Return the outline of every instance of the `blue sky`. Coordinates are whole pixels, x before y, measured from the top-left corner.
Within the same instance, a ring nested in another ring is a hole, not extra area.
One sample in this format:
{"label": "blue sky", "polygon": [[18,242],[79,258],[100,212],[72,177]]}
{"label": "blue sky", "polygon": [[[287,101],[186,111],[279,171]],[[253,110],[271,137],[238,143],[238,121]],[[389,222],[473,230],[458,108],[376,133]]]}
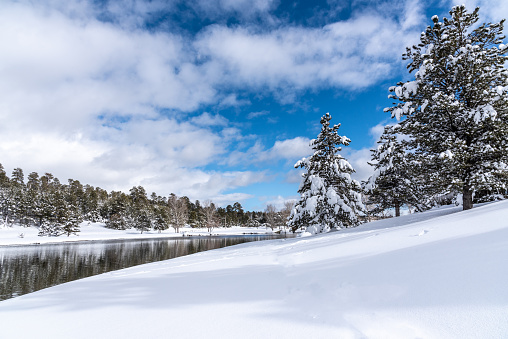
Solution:
{"label": "blue sky", "polygon": [[[238,201],[248,210],[262,210],[269,202],[281,206],[285,200],[297,198],[299,172],[292,167],[296,161],[309,154],[308,142],[318,134],[320,116],[330,111],[334,123],[342,123],[339,134],[348,136],[353,142],[342,152],[357,171],[356,178],[362,180],[368,177],[370,152],[383,126],[391,121],[382,108],[389,106],[388,87],[410,78],[401,56],[407,46],[416,42],[434,14],[443,17],[455,3],[450,1],[278,1],[274,0],[106,1],[55,0],[36,1],[2,1],[0,13],[0,138],[0,161],[8,172],[19,166],[26,172],[52,173],[63,181],[71,178],[110,190],[125,190],[139,184],[161,195],[175,194],[201,200],[210,199],[222,206]],[[508,16],[508,4],[501,0],[491,1],[465,1],[470,11],[479,4],[481,21],[497,21]]]}

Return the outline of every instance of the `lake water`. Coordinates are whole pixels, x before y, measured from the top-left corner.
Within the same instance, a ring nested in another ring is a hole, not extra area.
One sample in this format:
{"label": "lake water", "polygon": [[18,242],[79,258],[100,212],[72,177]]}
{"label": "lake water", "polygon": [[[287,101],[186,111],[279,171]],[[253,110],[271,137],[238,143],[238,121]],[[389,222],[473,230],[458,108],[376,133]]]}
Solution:
{"label": "lake water", "polygon": [[0,247],[0,301],[52,286],[71,281],[107,272],[142,264],[169,259],[194,253],[238,244],[246,242],[282,238],[278,235],[246,235],[242,236],[190,237],[159,239],[123,240],[24,246]]}

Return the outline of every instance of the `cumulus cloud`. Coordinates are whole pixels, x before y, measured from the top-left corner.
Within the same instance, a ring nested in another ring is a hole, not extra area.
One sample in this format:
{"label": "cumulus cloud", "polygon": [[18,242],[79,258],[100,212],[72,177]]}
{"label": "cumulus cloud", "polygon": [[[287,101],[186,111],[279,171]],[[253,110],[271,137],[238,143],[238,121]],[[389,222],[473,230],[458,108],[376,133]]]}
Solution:
{"label": "cumulus cloud", "polygon": [[276,195],[278,196],[262,197],[262,200],[265,209],[267,205],[274,205],[279,211],[285,208],[285,203],[288,202],[294,202],[298,201],[299,197],[298,195],[285,196],[285,197],[281,195]]}
{"label": "cumulus cloud", "polygon": [[227,119],[219,114],[214,115],[207,112],[202,113],[202,114],[191,119],[191,122],[198,125],[203,126],[227,126],[229,122],[228,121]]}
{"label": "cumulus cloud", "polygon": [[302,175],[304,172],[304,170],[302,169],[295,169],[288,171],[284,176],[284,181],[287,183],[295,184],[297,183],[299,184],[300,183],[302,179]]}
{"label": "cumulus cloud", "polygon": [[302,137],[295,137],[297,138],[276,141],[273,147],[269,150],[260,156],[261,159],[271,160],[272,159],[296,159],[300,158],[304,156],[308,156],[313,151],[309,145],[310,139]]}
{"label": "cumulus cloud", "polygon": [[190,1],[190,5],[200,12],[211,18],[223,17],[225,13],[229,14],[233,13],[242,18],[247,19],[260,16],[268,16],[269,11],[275,7],[277,1],[273,0],[197,0],[193,1]]}
{"label": "cumulus cloud", "polygon": [[275,141],[274,145],[268,149],[265,149],[263,145],[258,141],[252,146],[245,151],[233,151],[226,160],[229,165],[246,164],[251,164],[262,165],[269,162],[288,161],[295,161],[305,156],[308,156],[312,150],[309,145],[310,139],[303,137],[294,137],[296,138]]}

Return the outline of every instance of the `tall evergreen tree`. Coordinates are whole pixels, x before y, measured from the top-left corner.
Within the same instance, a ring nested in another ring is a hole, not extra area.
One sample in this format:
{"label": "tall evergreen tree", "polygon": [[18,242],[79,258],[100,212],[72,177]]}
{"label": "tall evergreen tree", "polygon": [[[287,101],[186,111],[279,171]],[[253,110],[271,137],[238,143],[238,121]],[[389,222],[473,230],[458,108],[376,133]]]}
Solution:
{"label": "tall evergreen tree", "polygon": [[409,136],[408,150],[414,154],[427,175],[427,182],[440,186],[434,190],[444,193],[455,191],[462,194],[463,209],[472,209],[473,194],[477,192],[506,193],[508,178],[508,100],[507,87],[508,73],[504,66],[507,60],[508,46],[502,44],[504,38],[502,34],[504,22],[482,24],[477,27],[479,7],[469,14],[464,5],[451,8],[450,19],[444,17],[442,23],[437,16],[432,17],[433,24],[422,33],[419,44],[408,49],[402,58],[409,61],[408,68],[410,72],[415,71],[415,80],[397,84],[390,88],[390,97],[400,102],[386,109],[394,118],[401,119],[400,132]]}
{"label": "tall evergreen tree", "polygon": [[156,230],[160,233],[162,233],[160,232],[169,228],[170,221],[169,208],[166,203],[163,204],[158,204],[154,205],[153,210],[153,224],[154,230]]}
{"label": "tall evergreen tree", "polygon": [[0,214],[2,218],[2,224],[7,225],[9,221],[9,216],[11,212],[12,204],[10,190],[10,181],[6,173],[2,164],[0,164]]}
{"label": "tall evergreen tree", "polygon": [[131,227],[135,227],[142,232],[151,229],[151,216],[149,202],[146,191],[142,186],[134,186],[130,191],[130,213]]}
{"label": "tall evergreen tree", "polygon": [[109,198],[107,203],[103,207],[103,213],[105,217],[105,221],[106,227],[116,229],[124,230],[130,227],[127,222],[128,207],[129,205],[129,197],[125,193],[116,191],[112,191]]}
{"label": "tall evergreen tree", "polygon": [[365,208],[361,199],[361,185],[349,175],[355,171],[347,160],[337,153],[342,150],[340,145],[349,146],[350,139],[344,136],[339,136],[337,132],[341,124],[330,126],[331,115],[328,113],[321,118],[322,129],[317,138],[311,141],[310,145],[314,151],[314,154],[297,162],[295,168],[304,168],[306,171],[303,176],[298,192],[301,196],[292,211],[288,224],[294,231],[303,227],[312,234],[327,232],[333,228],[353,227],[359,224],[358,215],[364,214]]}
{"label": "tall evergreen tree", "polygon": [[25,203],[27,207],[27,212],[24,217],[29,225],[38,225],[39,220],[42,213],[42,209],[40,201],[40,181],[38,173],[32,172],[27,176],[26,192],[24,198]]}
{"label": "tall evergreen tree", "polygon": [[403,142],[397,140],[396,126],[386,126],[378,142],[378,147],[371,150],[372,154],[372,160],[369,164],[374,167],[374,173],[364,184],[365,191],[368,205],[375,205],[375,208],[369,212],[376,214],[390,208],[394,208],[396,217],[400,216],[400,207],[406,204],[414,206],[419,210],[423,210],[427,206],[423,197],[423,189],[425,185],[417,179],[421,178],[414,169],[417,167],[412,160],[412,154],[407,154]]}
{"label": "tall evergreen tree", "polygon": [[10,215],[13,222],[20,223],[27,227],[24,216],[28,213],[28,208],[24,199],[25,191],[24,174],[22,168],[15,168],[12,173],[10,185],[10,200],[11,204],[10,209]]}

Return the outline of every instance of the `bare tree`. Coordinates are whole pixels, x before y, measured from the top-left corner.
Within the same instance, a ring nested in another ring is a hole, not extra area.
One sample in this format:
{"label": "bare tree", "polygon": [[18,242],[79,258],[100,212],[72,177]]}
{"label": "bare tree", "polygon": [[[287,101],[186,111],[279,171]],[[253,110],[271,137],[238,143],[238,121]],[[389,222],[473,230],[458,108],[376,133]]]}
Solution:
{"label": "bare tree", "polygon": [[211,233],[215,227],[217,227],[219,222],[216,208],[214,204],[211,200],[205,200],[203,203],[203,207],[205,218],[205,222],[207,227],[207,231],[211,234]]}
{"label": "bare tree", "polygon": [[168,204],[170,208],[170,212],[172,224],[172,226],[175,230],[176,233],[179,233],[179,229],[184,226],[188,219],[188,207],[186,202],[184,198],[179,198],[172,193],[168,200]]}
{"label": "bare tree", "polygon": [[291,213],[291,211],[293,208],[295,204],[295,200],[286,200],[284,203],[284,208],[282,209],[280,213],[282,221],[281,226],[283,226],[285,228]]}
{"label": "bare tree", "polygon": [[274,204],[268,204],[265,210],[267,223],[272,230],[275,228],[279,218],[278,214],[277,209]]}

